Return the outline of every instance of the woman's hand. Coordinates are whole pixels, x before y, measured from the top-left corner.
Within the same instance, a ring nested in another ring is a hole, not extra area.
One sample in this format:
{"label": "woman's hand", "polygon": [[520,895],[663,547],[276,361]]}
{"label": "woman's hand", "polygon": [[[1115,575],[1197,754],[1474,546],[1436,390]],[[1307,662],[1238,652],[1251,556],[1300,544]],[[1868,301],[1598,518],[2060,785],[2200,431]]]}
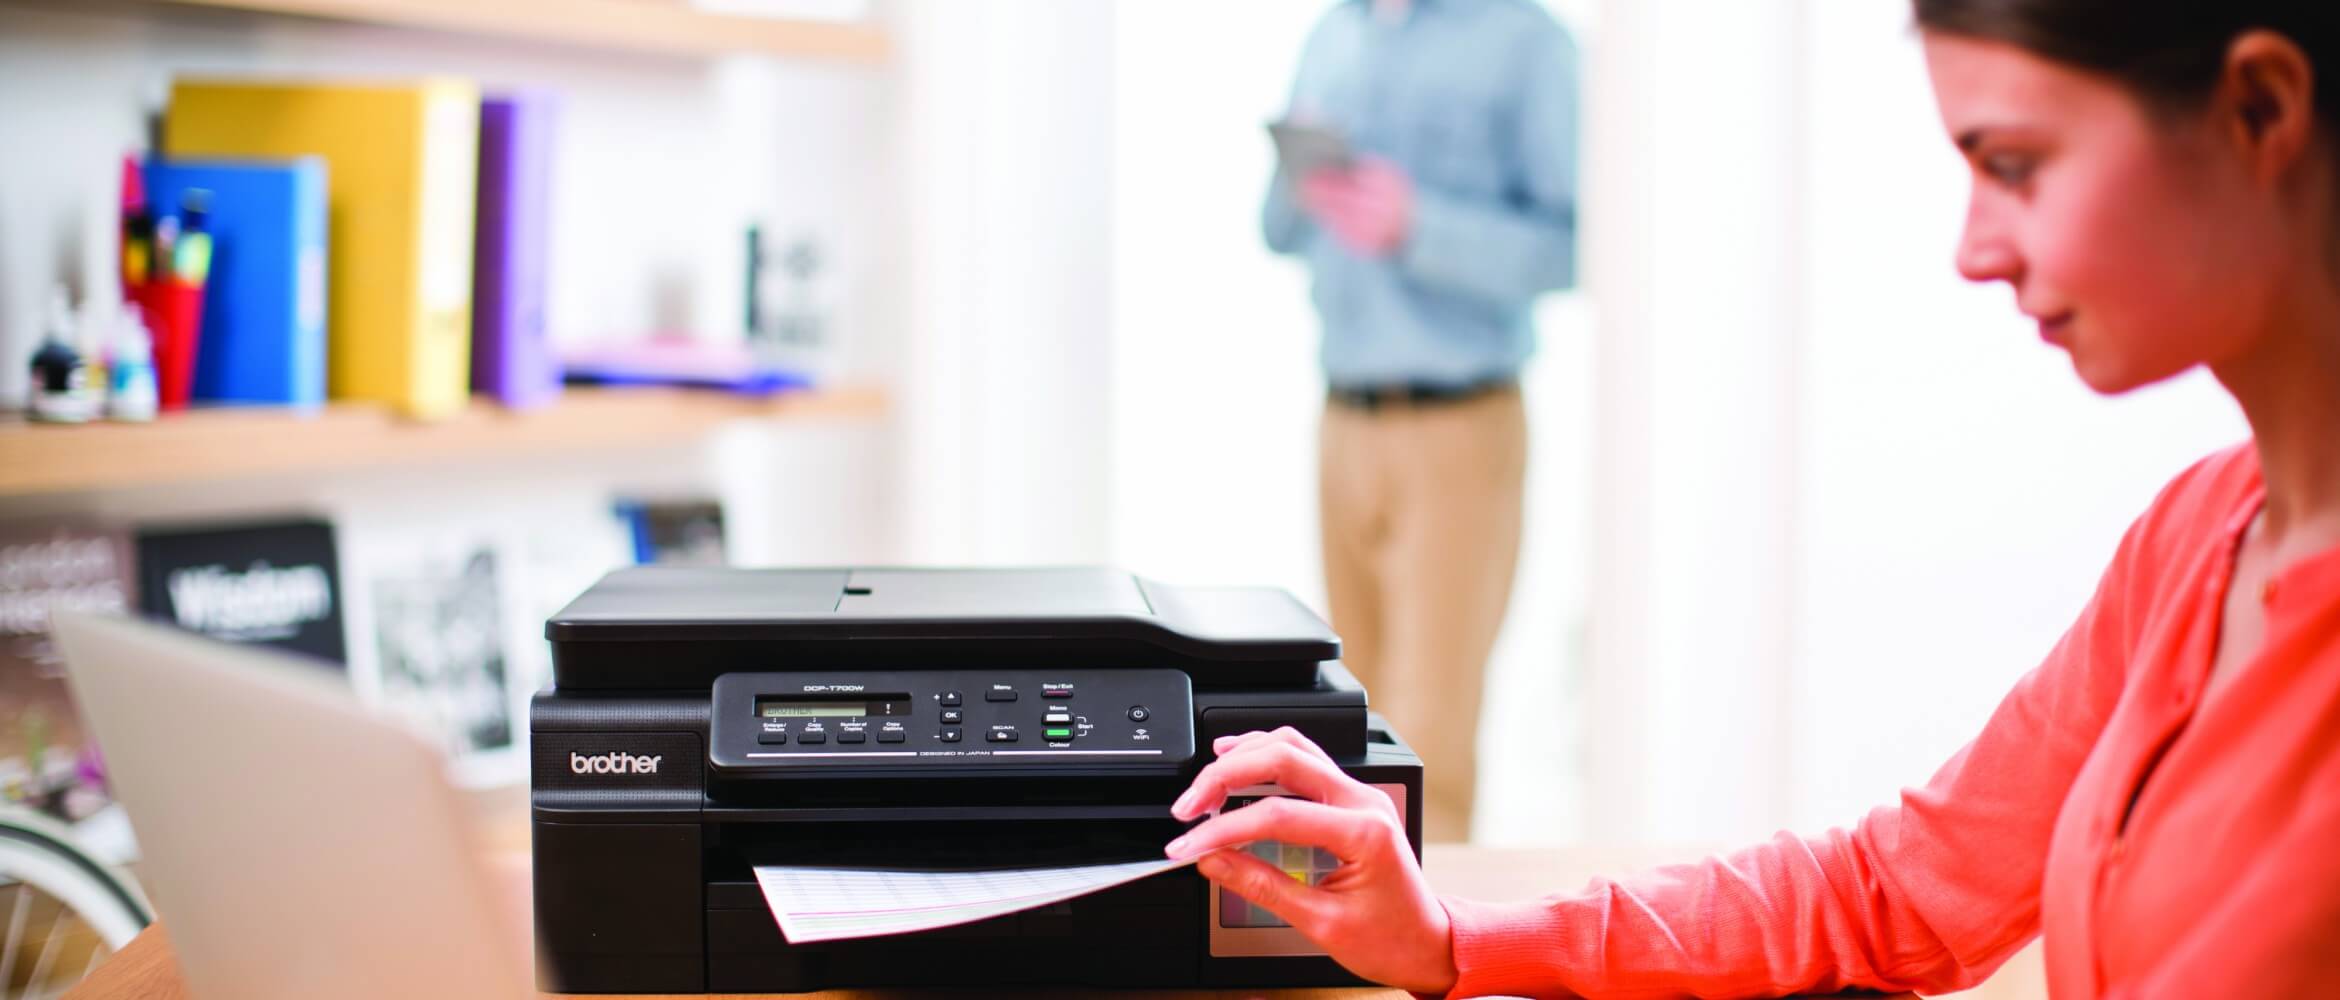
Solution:
{"label": "woman's hand", "polygon": [[[1456,982],[1448,916],[1418,868],[1396,808],[1388,796],[1346,776],[1321,749],[1288,727],[1221,738],[1213,746],[1219,758],[1205,768],[1172,807],[1173,817],[1187,821],[1220,808],[1231,791],[1271,782],[1301,798],[1274,796],[1206,821],[1170,843],[1165,852],[1174,859],[1203,855],[1196,868],[1205,877],[1275,914],[1322,948],[1341,965],[1365,978],[1421,993],[1445,994]],[[1324,848],[1340,859],[1342,866],[1311,888],[1245,852],[1219,849],[1265,840]]]}

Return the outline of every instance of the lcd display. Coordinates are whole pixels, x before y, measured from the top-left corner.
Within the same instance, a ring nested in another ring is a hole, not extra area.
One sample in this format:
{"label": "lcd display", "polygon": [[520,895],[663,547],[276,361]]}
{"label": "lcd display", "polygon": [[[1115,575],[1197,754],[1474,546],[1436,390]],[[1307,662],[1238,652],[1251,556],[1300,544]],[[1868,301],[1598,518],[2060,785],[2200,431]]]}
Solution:
{"label": "lcd display", "polygon": [[802,694],[758,697],[755,702],[755,715],[764,720],[799,719],[856,719],[876,717],[904,718],[910,715],[911,703],[908,694],[895,692],[879,693],[856,692],[849,694]]}
{"label": "lcd display", "polygon": [[760,705],[760,715],[765,718],[859,718],[868,716],[868,705],[864,702],[841,703],[831,702],[763,701]]}

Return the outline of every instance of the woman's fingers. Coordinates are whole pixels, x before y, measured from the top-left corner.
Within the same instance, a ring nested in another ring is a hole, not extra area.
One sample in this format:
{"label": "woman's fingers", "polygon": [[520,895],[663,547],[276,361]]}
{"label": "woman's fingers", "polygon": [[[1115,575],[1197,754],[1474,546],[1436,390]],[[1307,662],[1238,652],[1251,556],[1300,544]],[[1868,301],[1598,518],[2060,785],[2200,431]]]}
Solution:
{"label": "woman's fingers", "polygon": [[1272,731],[1252,731],[1240,734],[1219,737],[1212,742],[1214,755],[1225,756],[1240,747],[1270,742],[1283,742],[1297,746],[1330,762],[1329,755],[1291,726],[1284,726]]}
{"label": "woman's fingers", "polygon": [[[1271,732],[1247,732],[1213,741],[1218,758],[1203,769],[1171,810],[1182,821],[1219,808],[1231,794],[1269,784],[1280,792],[1198,824],[1164,848],[1168,857],[1196,859],[1199,874],[1282,919],[1340,963],[1368,978],[1403,984],[1452,984],[1454,977],[1447,921],[1414,860],[1399,810],[1384,793],[1351,778],[1321,749],[1288,727]],[[1338,870],[1314,886],[1234,847],[1264,841],[1322,849],[1340,858]]]}
{"label": "woman's fingers", "polygon": [[1339,806],[1381,808],[1387,801],[1380,794],[1348,778],[1321,751],[1305,750],[1291,742],[1260,740],[1224,755],[1202,770],[1185,793],[1171,807],[1173,817],[1186,821],[1221,807],[1226,797],[1237,789],[1272,783],[1302,797]]}
{"label": "woman's fingers", "polygon": [[1212,751],[1214,755],[1223,756],[1237,748],[1265,738],[1269,734],[1265,731],[1254,730],[1238,734],[1217,737],[1212,743]]}
{"label": "woman's fingers", "polygon": [[1166,855],[1173,858],[1193,857],[1223,848],[1269,840],[1296,845],[1325,848],[1346,864],[1374,860],[1390,845],[1390,830],[1385,819],[1376,813],[1277,795],[1201,823],[1165,847]]}
{"label": "woman's fingers", "polygon": [[1206,856],[1196,863],[1198,872],[1212,881],[1226,887],[1245,899],[1266,909],[1305,935],[1314,934],[1322,916],[1338,903],[1321,890],[1311,887],[1251,855],[1237,851],[1226,851]]}

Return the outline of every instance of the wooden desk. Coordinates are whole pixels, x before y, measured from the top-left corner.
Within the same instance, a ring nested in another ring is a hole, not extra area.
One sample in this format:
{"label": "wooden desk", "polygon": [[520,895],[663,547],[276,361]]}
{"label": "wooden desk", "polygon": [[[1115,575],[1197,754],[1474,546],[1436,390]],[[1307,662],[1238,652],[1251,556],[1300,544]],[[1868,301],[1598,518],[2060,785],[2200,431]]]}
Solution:
{"label": "wooden desk", "polygon": [[[1521,898],[1579,885],[1596,874],[1614,874],[1695,856],[1692,851],[1507,849],[1434,845],[1425,852],[1425,870],[1441,891],[1492,899]],[[187,1000],[187,993],[165,928],[159,923],[145,931],[66,996],[70,1000]],[[1131,991],[1124,994],[1158,1000],[1224,1000],[1268,996],[1281,1000],[1394,1000],[1406,994],[1382,988],[1347,989]],[[911,990],[851,990],[797,995],[822,1000],[899,1000],[922,994]],[[1058,992],[1017,990],[1007,996],[1095,996],[1095,990]],[[955,990],[947,995],[954,1000],[970,1000],[983,994]],[[686,1000],[725,1000],[724,996],[694,996]],[[527,879],[511,879],[524,893]]]}

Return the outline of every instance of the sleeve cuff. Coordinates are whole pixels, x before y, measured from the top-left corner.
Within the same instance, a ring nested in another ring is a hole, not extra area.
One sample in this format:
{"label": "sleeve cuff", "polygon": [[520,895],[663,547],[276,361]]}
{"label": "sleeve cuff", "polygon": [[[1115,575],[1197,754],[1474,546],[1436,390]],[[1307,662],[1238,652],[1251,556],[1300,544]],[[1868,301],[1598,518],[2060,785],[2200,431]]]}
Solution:
{"label": "sleeve cuff", "polygon": [[1572,995],[1559,985],[1566,979],[1563,923],[1548,900],[1489,902],[1441,896],[1450,921],[1452,946],[1459,979],[1445,1000],[1496,995],[1543,997]]}
{"label": "sleeve cuff", "polygon": [[1435,282],[1452,284],[1470,279],[1468,274],[1456,274],[1445,265],[1459,256],[1466,260],[1472,251],[1466,226],[1458,225],[1454,208],[1441,196],[1418,186],[1414,190],[1412,213],[1405,239],[1397,251],[1397,259],[1407,270]]}
{"label": "sleeve cuff", "polygon": [[1408,233],[1393,258],[1409,275],[1450,291],[1476,297],[1501,308],[1523,308],[1540,293],[1574,284],[1572,224],[1477,206],[1417,187]]}

